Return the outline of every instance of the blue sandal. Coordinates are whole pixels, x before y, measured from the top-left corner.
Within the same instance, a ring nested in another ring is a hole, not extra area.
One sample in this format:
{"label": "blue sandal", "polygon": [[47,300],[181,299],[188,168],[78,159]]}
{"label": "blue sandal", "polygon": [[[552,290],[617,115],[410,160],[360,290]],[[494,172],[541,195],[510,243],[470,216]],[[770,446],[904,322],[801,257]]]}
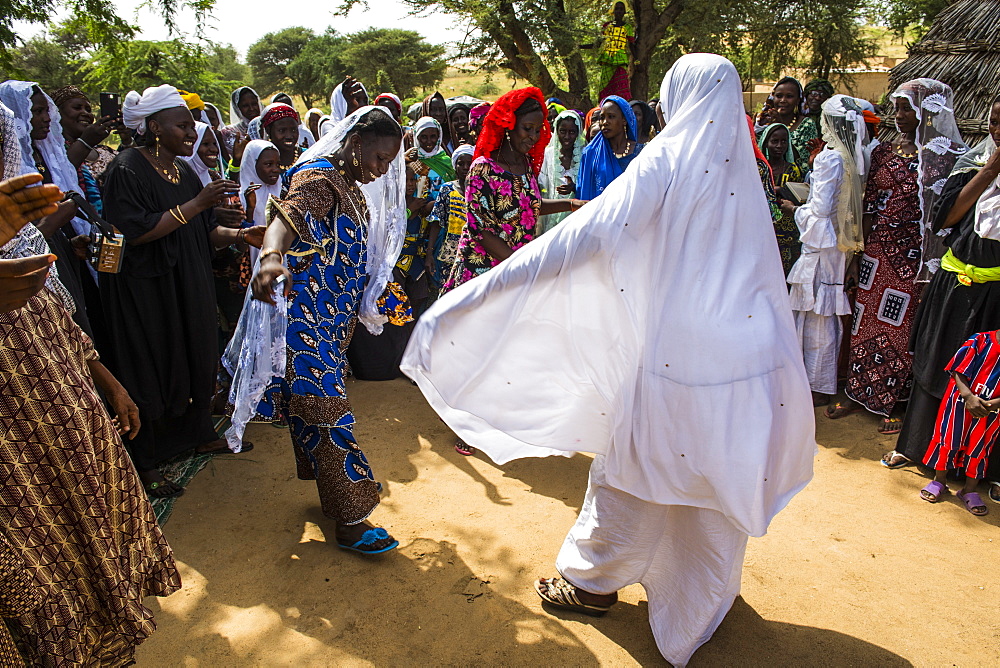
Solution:
{"label": "blue sandal", "polygon": [[339,548],[367,555],[381,554],[394,549],[398,547],[399,543],[396,539],[389,545],[378,550],[362,549],[362,546],[370,546],[377,542],[391,537],[385,529],[380,527],[367,530],[362,534],[361,539],[351,545],[337,543]]}

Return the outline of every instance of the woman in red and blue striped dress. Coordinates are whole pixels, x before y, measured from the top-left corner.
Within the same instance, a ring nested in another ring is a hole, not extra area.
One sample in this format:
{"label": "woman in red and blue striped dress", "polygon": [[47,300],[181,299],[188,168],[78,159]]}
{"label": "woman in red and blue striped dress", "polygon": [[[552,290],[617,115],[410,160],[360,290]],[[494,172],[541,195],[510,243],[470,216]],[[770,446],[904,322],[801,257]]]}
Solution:
{"label": "woman in red and blue striped dress", "polygon": [[934,480],[921,491],[921,497],[930,502],[936,502],[947,492],[946,477],[947,470],[965,469],[966,484],[957,495],[971,513],[978,516],[987,514],[988,510],[976,491],[979,481],[985,477],[990,454],[1000,429],[1000,397],[992,398],[1000,384],[1000,342],[997,331],[976,334],[965,342],[946,367],[952,377],[939,409],[934,435],[922,462],[937,472]]}

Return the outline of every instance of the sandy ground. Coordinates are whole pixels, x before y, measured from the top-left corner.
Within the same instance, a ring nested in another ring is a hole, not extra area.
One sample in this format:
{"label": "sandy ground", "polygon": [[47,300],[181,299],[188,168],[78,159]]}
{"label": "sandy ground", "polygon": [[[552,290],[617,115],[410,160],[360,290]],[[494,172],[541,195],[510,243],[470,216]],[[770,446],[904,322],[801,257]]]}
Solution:
{"label": "sandy ground", "polygon": [[[349,388],[358,419],[357,436],[386,492],[374,517],[401,541],[401,549],[375,560],[339,551],[333,544],[332,527],[320,514],[314,483],[296,480],[287,432],[255,425],[249,433],[257,448],[249,455],[217,458],[191,484],[165,529],[182,571],[184,589],[167,599],[151,600],[160,628],[138,651],[138,666],[515,665],[664,665],[647,624],[647,603],[640,585],[626,588],[613,612],[597,620],[570,614],[557,618],[543,611],[530,585],[535,577],[553,574],[554,557],[583,500],[590,458],[583,456],[518,461],[499,469],[481,456],[466,459],[452,450],[453,437],[407,380],[380,383],[352,382]],[[856,413],[836,423],[819,416],[815,480],[774,521],[768,536],[750,541],[743,579],[743,591],[713,639],[697,652],[690,665],[783,666],[979,666],[1000,664],[998,559],[1000,507],[992,503],[987,519],[974,518],[951,497],[935,506],[917,497],[925,479],[915,470],[886,471],[877,462],[892,440],[877,434],[875,417]]]}

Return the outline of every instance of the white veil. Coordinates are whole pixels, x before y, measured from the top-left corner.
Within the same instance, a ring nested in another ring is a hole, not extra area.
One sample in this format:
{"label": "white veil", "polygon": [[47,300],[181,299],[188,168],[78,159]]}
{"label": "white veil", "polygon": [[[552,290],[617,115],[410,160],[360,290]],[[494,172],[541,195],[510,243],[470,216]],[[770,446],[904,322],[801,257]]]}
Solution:
{"label": "white veil", "polygon": [[835,220],[839,250],[846,252],[861,251],[864,245],[862,229],[864,178],[868,170],[866,150],[867,137],[862,108],[856,99],[845,95],[834,95],[823,103],[821,118],[822,136],[828,147],[839,152],[842,158],[845,174],[841,184]]}
{"label": "white veil", "polygon": [[660,103],[667,125],[598,197],[490,271],[445,294],[417,321],[401,366],[457,435],[501,464],[516,458],[587,452],[606,455],[607,484],[647,502],[715,509],[746,534],[762,536],[772,518],[811,477],[815,449],[813,407],[772,225],[744,115],[741,82],[733,64],[717,54],[688,54],[677,60],[662,82]]}
{"label": "white veil", "polygon": [[[368,206],[370,217],[367,234],[367,273],[369,278],[362,297],[359,318],[363,325],[374,335],[380,334],[387,317],[379,313],[377,304],[392,276],[392,271],[401,251],[406,231],[406,219],[405,164],[402,147],[391,164],[388,172],[370,183],[361,185]],[[361,118],[370,113],[381,113],[396,123],[390,112],[383,107],[369,105],[358,110],[337,124],[299,157],[295,165],[335,153],[343,144],[347,136]]]}
{"label": "white veil", "polygon": [[891,99],[906,98],[915,111],[918,122],[915,139],[918,149],[918,179],[922,234],[921,261],[915,282],[927,282],[940,266],[940,261],[945,249],[942,235],[935,233],[932,226],[934,206],[958,158],[968,150],[959,132],[953,110],[953,92],[950,86],[934,79],[919,78],[902,83],[891,95]]}
{"label": "white veil", "polygon": [[209,167],[204,162],[199,154],[199,150],[204,139],[206,131],[210,130],[210,125],[200,121],[195,122],[197,137],[194,145],[194,149],[191,156],[180,156],[182,160],[186,161],[198,177],[203,186],[208,185],[212,180]]}

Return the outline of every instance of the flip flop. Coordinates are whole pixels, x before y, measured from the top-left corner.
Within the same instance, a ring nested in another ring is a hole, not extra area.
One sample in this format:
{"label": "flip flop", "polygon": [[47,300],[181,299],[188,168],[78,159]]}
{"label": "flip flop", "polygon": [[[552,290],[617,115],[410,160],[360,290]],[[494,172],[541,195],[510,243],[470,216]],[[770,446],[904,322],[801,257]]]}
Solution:
{"label": "flip flop", "polygon": [[[881,465],[889,469],[898,469],[909,465],[913,462],[904,455],[895,450],[893,450],[885,454],[880,461]],[[891,461],[898,457],[901,460],[892,464]]]}
{"label": "flip flop", "polygon": [[996,482],[990,482],[988,495],[991,500],[996,503],[1000,504],[1000,483]]}
{"label": "flip flop", "polygon": [[471,456],[475,454],[476,450],[474,447],[470,446],[462,441],[460,440],[456,443],[455,448],[456,452],[465,456]]}
{"label": "flip flop", "polygon": [[985,516],[989,512],[978,492],[959,492],[955,494],[964,504],[968,511],[975,516]]}
{"label": "flip flop", "polygon": [[943,495],[947,494],[949,491],[946,485],[936,480],[933,480],[920,490],[920,498],[930,503],[937,503]]}
{"label": "flip flop", "polygon": [[900,433],[902,428],[902,420],[898,418],[885,418],[878,429],[878,433],[885,435],[894,435]]}
{"label": "flip flop", "polygon": [[[850,402],[850,406],[846,406],[839,402],[827,407],[824,413],[825,416],[830,419],[840,419],[854,413],[862,411],[863,409],[860,405],[854,402]],[[839,414],[835,415],[833,414],[839,412]]]}
{"label": "flip flop", "polygon": [[214,455],[237,454],[242,454],[253,450],[254,444],[249,441],[243,441],[242,448],[239,453],[234,453],[228,446],[224,445],[209,451],[197,452],[200,455],[207,455],[205,454]]}
{"label": "flip flop", "polygon": [[559,609],[572,611],[595,617],[600,617],[604,615],[610,610],[611,606],[599,606],[584,604],[578,599],[576,587],[561,577],[549,579],[539,579],[534,584],[535,590],[543,602]]}
{"label": "flip flop", "polygon": [[[165,479],[162,481],[155,481],[144,486],[145,490],[150,497],[154,499],[167,499],[179,497],[184,494],[185,489],[172,481]],[[157,493],[158,490],[169,485],[175,486],[175,491],[168,493]]]}
{"label": "flip flop", "polygon": [[389,545],[383,548],[376,550],[361,549],[362,546],[370,546],[377,542],[391,537],[385,529],[379,527],[367,530],[362,534],[361,539],[351,545],[342,544],[338,540],[337,544],[339,548],[367,555],[371,555],[385,553],[398,547],[399,543],[396,539]]}

